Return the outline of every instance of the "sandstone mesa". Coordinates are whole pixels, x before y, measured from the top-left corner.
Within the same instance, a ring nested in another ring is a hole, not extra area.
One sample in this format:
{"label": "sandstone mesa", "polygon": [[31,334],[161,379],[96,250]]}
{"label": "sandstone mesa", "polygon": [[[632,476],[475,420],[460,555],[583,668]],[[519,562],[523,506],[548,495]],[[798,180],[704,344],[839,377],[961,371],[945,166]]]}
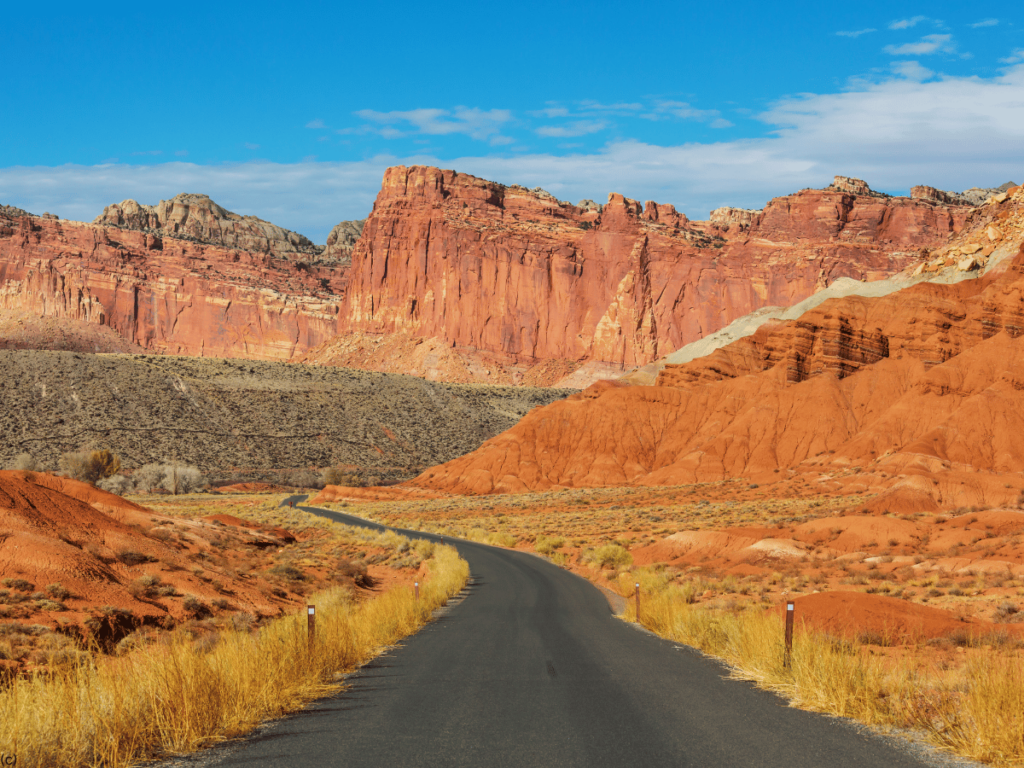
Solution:
{"label": "sandstone mesa", "polygon": [[[203,195],[184,194],[150,207],[129,200],[109,207],[90,225],[0,209],[0,310],[62,320],[69,326],[103,326],[142,350],[164,353],[315,362],[414,374],[438,380],[581,385],[646,364],[767,305],[789,306],[842,278],[876,281],[919,261],[922,250],[938,248],[964,226],[973,209],[960,198],[892,198],[872,192],[864,182],[839,177],[825,190],[806,190],[770,201],[763,210],[717,209],[708,221],[692,221],[669,205],[637,202],[612,193],[606,205],[563,203],[546,193],[429,167],[389,168],[370,217],[365,222],[342,222],[332,232],[325,247],[255,217],[233,214]],[[43,334],[22,323],[23,346],[46,346]]]}

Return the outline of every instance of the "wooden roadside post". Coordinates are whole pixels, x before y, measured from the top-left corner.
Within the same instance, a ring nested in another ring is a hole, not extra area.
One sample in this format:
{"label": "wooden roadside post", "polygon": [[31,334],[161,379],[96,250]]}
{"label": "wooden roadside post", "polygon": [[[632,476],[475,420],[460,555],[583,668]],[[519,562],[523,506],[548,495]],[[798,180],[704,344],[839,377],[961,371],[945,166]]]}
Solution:
{"label": "wooden roadside post", "polygon": [[419,599],[419,582],[415,580],[414,585],[414,589],[416,601],[417,600]]}
{"label": "wooden roadside post", "polygon": [[785,635],[785,652],[784,667],[789,668],[791,664],[793,633],[795,608],[795,604],[793,600],[787,600],[786,612]]}
{"label": "wooden roadside post", "polygon": [[316,612],[315,605],[307,605],[307,623],[308,643],[311,651],[315,643],[316,625]]}
{"label": "wooden roadside post", "polygon": [[636,620],[639,625],[640,621],[640,585],[637,581],[635,584],[635,600],[636,616]]}

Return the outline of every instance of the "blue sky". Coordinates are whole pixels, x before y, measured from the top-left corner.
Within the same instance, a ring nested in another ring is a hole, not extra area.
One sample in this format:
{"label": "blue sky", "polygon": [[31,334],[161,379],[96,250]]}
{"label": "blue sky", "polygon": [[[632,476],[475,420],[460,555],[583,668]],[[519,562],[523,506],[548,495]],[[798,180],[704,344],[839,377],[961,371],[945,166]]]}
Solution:
{"label": "blue sky", "polygon": [[131,197],[149,204],[183,191],[206,192],[231,209],[260,216],[323,241],[335,222],[367,215],[387,165],[428,162],[508,183],[543,187],[564,199],[604,199],[612,191],[673,204],[695,219],[722,204],[759,207],[772,196],[828,183],[835,174],[861,176],[877,189],[899,193],[920,182],[955,190],[1024,180],[1024,13],[1016,4],[888,3],[715,3],[330,3],[169,5],[51,3],[43,12],[23,4],[5,9],[0,65],[7,74],[0,114],[0,202],[90,220],[107,204]]}

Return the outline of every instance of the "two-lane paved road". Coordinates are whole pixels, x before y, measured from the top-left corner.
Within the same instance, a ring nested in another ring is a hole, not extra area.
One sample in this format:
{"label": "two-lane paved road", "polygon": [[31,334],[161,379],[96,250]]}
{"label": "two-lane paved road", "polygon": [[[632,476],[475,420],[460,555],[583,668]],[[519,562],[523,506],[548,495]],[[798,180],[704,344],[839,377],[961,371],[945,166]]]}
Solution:
{"label": "two-lane paved road", "polygon": [[[414,636],[350,677],[350,688],[276,724],[236,747],[208,754],[207,765],[392,767],[480,766],[664,766],[809,768],[814,767],[887,768],[924,765],[885,742],[825,717],[789,708],[779,698],[741,682],[723,681],[723,667],[695,653],[641,631],[613,617],[604,597],[590,584],[538,557],[460,541],[457,548],[471,566],[472,580],[466,599]],[[308,511],[349,524],[366,524],[347,515],[305,507]]]}

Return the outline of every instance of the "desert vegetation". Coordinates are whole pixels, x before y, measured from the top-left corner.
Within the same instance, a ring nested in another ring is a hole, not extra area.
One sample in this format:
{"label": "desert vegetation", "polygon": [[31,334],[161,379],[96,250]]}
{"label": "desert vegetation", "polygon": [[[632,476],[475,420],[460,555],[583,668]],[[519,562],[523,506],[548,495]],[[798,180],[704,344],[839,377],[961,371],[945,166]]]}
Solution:
{"label": "desert vegetation", "polygon": [[[977,760],[1002,765],[1018,765],[1024,757],[1024,660],[1021,636],[966,631],[944,642],[955,644],[963,657],[958,664],[903,646],[884,627],[852,637],[818,631],[798,621],[790,659],[786,658],[782,612],[755,608],[710,608],[691,605],[695,588],[688,583],[674,584],[657,570],[641,569],[622,578],[625,593],[632,593],[634,580],[641,585],[640,623],[664,637],[697,648],[728,663],[733,678],[748,680],[788,698],[794,706],[852,718],[873,725],[919,728],[937,746]],[[638,621],[635,602],[629,601],[626,618]]]}
{"label": "desert vegetation", "polygon": [[94,443],[118,455],[125,472],[172,459],[200,468],[211,483],[257,481],[312,487],[323,468],[337,468],[371,483],[406,479],[433,465],[466,453],[511,426],[532,408],[566,396],[568,390],[445,384],[334,367],[213,358],[0,350],[0,363],[9,381],[0,396],[0,465],[13,469],[21,454],[33,455],[36,469],[57,470],[61,455]]}
{"label": "desert vegetation", "polygon": [[[153,757],[184,753],[245,732],[264,719],[289,711],[343,686],[341,676],[428,621],[433,610],[462,588],[468,576],[468,568],[451,547],[338,525],[274,506],[281,498],[211,500],[208,496],[166,496],[160,514],[185,519],[230,511],[253,525],[292,525],[300,539],[279,553],[265,574],[317,606],[316,643],[308,643],[305,612],[266,619],[233,609],[230,593],[210,601],[191,595],[171,595],[176,589],[156,574],[141,575],[130,587],[142,598],[179,597],[192,604],[193,618],[167,631],[143,625],[111,647],[78,644],[65,635],[24,625],[0,625],[0,650],[36,641],[31,671],[10,677],[0,696],[0,741],[18,754],[19,766],[129,765]],[[52,583],[39,598],[56,601],[67,598],[67,589]],[[33,586],[12,580],[3,588],[12,596]],[[416,600],[410,582],[417,571],[423,584]],[[371,576],[384,570],[397,574],[392,579]],[[218,572],[196,567],[211,579]],[[315,586],[336,584],[316,593]]]}

